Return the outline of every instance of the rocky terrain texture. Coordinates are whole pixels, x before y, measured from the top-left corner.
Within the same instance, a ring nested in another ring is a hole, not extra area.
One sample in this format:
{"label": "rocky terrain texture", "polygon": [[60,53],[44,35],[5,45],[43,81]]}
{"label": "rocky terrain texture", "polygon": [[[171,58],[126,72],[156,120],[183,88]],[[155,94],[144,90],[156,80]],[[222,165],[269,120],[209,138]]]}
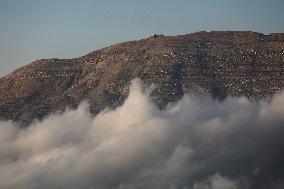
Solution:
{"label": "rocky terrain texture", "polygon": [[66,107],[76,107],[83,99],[89,99],[92,113],[96,113],[107,107],[115,107],[123,103],[129,92],[128,87],[132,78],[139,78],[144,81],[146,85],[155,83],[156,87],[151,94],[154,102],[162,108],[170,102],[174,102],[180,99],[183,95],[202,90],[218,99],[223,99],[229,96],[246,96],[251,99],[257,99],[274,94],[284,88],[284,34],[278,33],[267,35],[254,32],[199,32],[190,34],[177,36],[154,35],[145,39],[118,44],[92,52],[83,57],[71,59],[41,59],[16,70],[12,73],[0,79],[0,119],[4,120],[11,119],[22,124],[30,123],[35,118],[40,119],[52,112],[61,111]]}

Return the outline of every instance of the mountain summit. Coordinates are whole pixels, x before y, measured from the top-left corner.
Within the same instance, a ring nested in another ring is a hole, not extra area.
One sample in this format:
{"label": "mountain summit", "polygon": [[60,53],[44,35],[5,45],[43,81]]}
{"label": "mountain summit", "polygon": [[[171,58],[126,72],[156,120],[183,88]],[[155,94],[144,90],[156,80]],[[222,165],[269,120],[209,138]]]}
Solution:
{"label": "mountain summit", "polygon": [[252,100],[272,95],[284,88],[284,33],[275,33],[268,35],[249,31],[247,32],[200,32],[184,35],[174,36],[154,35],[146,39],[122,43],[98,50],[80,58],[68,59],[41,59],[16,70],[12,73],[0,79],[0,119],[5,120],[10,119],[25,124],[29,123],[35,118],[40,119],[52,112],[60,111],[67,107],[76,107],[83,99],[88,99],[91,105],[91,112],[96,113],[107,107],[115,107],[123,103],[128,94],[130,81],[135,78],[139,78],[147,85],[154,84],[155,86],[151,94],[154,102],[163,109],[169,102],[174,102],[180,99],[183,95],[202,90],[218,99],[223,99],[229,96],[245,96]]}

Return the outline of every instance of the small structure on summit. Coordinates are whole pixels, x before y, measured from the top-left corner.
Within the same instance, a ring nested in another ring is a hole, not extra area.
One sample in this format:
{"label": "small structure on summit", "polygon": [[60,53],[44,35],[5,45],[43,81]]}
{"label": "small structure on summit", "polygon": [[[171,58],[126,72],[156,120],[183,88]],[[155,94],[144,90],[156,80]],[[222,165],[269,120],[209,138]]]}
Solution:
{"label": "small structure on summit", "polygon": [[152,38],[158,38],[166,36],[163,34],[155,34],[155,32],[152,36]]}

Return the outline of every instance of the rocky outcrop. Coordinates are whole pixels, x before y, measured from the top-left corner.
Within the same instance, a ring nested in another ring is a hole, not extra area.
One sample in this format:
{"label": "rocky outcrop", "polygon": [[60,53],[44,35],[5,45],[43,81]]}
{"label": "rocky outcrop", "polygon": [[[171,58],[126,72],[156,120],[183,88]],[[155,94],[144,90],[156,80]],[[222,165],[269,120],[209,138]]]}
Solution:
{"label": "rocky outcrop", "polygon": [[186,35],[172,36],[154,35],[150,38],[118,44],[95,51],[83,57],[71,59],[50,59],[38,60],[17,70],[10,74],[0,79],[0,119],[10,119],[24,123],[29,123],[36,118],[40,119],[52,112],[62,110],[66,107],[76,107],[83,99],[89,99],[91,106],[91,112],[96,113],[105,107],[115,107],[123,103],[128,94],[128,87],[132,78],[141,78],[146,84],[155,84],[156,86],[152,93],[153,100],[162,108],[170,102],[174,102],[181,98],[184,94],[188,94],[200,89],[210,94],[215,98],[222,99],[228,96],[246,96],[251,99],[256,99],[273,94],[284,87],[284,34],[278,33],[268,35],[252,32],[199,32]]}

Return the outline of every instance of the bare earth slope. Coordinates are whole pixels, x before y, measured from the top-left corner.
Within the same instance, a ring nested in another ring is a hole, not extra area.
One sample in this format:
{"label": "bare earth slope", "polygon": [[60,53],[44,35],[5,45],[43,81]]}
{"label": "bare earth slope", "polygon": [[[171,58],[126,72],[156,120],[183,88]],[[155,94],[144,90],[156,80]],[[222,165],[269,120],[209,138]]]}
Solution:
{"label": "bare earth slope", "polygon": [[246,96],[252,99],[256,99],[274,94],[284,88],[284,34],[277,34],[265,35],[253,32],[198,32],[192,34],[177,36],[164,36],[156,35],[146,39],[118,44],[93,52],[83,57],[72,59],[52,59],[38,60],[17,70],[10,74],[0,79],[0,119],[6,120],[10,119],[24,123],[29,123],[35,118],[42,118],[52,112],[62,110],[67,106],[73,107],[83,100],[88,98],[91,103],[91,110],[95,113],[106,107],[115,107],[123,103],[128,94],[128,85],[133,78],[140,78],[147,84],[154,83],[156,87],[152,93],[153,100],[162,108],[169,102],[174,102],[184,95],[201,88],[216,98],[222,99],[228,96]]}

